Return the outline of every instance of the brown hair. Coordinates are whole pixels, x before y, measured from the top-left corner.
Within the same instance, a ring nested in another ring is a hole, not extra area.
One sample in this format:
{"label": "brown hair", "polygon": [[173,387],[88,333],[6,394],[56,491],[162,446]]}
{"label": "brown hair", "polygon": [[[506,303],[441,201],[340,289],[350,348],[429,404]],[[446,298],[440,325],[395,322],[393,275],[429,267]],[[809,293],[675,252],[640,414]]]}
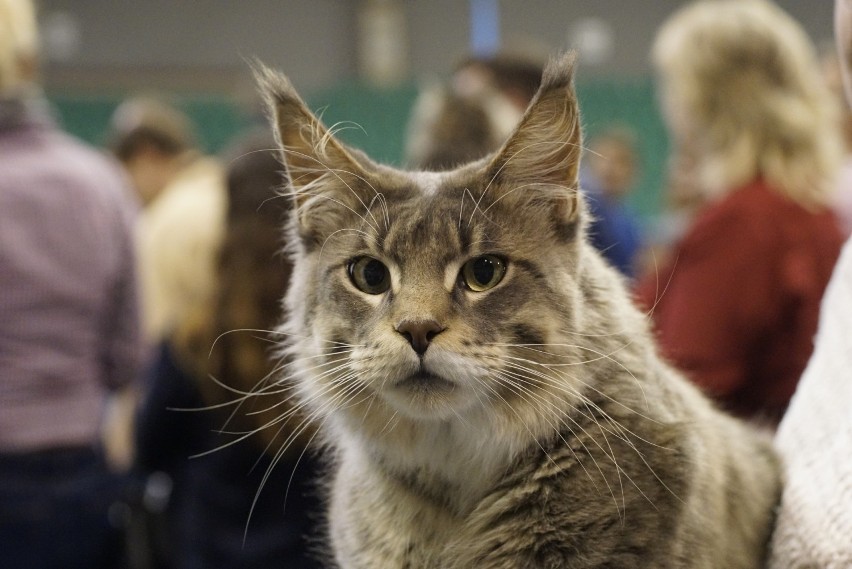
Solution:
{"label": "brown hair", "polygon": [[406,152],[408,164],[414,169],[435,170],[447,170],[480,158],[498,149],[504,138],[496,127],[483,100],[462,97],[446,89],[425,91],[417,101],[410,121]]}
{"label": "brown hair", "polygon": [[496,88],[501,91],[527,103],[532,100],[540,86],[544,65],[543,61],[538,61],[535,57],[520,54],[504,53],[489,57],[471,57],[460,62],[456,67],[455,73],[465,68],[478,68],[487,73]]}
{"label": "brown hair", "polygon": [[112,114],[108,145],[117,158],[124,163],[130,161],[142,148],[149,147],[167,156],[176,156],[194,148],[196,143],[191,120],[181,111],[164,101],[150,97],[135,97],[122,102]]}
{"label": "brown hair", "polygon": [[[235,424],[241,431],[257,431],[260,443],[284,442],[290,433],[298,432],[303,426],[298,416],[286,419],[289,408],[287,389],[276,384],[278,368],[271,349],[278,343],[273,331],[281,318],[281,301],[288,285],[292,266],[283,253],[283,220],[291,201],[276,191],[282,180],[282,167],[274,150],[274,139],[266,135],[248,137],[237,146],[227,170],[228,203],[224,236],[218,256],[215,290],[209,305],[204,307],[178,329],[174,340],[177,353],[200,381],[199,387],[208,404],[214,405],[230,403],[238,406],[236,414],[231,406],[225,407],[231,431]],[[305,430],[298,438],[303,444],[310,432]],[[289,450],[301,452],[303,445],[295,444]],[[279,433],[289,428],[287,435],[277,439]]]}

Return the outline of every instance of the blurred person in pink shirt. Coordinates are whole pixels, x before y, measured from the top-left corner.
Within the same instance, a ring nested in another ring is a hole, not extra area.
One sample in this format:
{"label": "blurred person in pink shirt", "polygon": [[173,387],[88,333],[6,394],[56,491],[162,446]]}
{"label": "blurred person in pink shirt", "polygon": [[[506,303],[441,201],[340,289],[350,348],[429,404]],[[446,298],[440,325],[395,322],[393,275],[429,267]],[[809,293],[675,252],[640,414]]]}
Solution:
{"label": "blurred person in pink shirt", "polygon": [[119,168],[102,155],[57,129],[36,80],[38,43],[34,6],[29,0],[0,0],[0,292],[0,551],[4,568],[91,568],[114,567],[117,541],[108,519],[108,509],[121,491],[122,478],[107,466],[101,441],[104,412],[110,395],[131,385],[138,376],[142,353],[132,232],[136,206]]}

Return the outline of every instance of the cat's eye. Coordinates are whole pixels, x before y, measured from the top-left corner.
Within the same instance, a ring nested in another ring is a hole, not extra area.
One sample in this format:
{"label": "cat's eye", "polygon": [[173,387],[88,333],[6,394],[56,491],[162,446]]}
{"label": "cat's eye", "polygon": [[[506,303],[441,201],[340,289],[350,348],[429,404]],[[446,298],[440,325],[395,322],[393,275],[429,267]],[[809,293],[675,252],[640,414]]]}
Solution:
{"label": "cat's eye", "polygon": [[350,278],[354,285],[360,290],[368,294],[377,295],[386,292],[390,287],[390,275],[386,266],[380,261],[371,257],[364,256],[351,261],[348,266],[348,270]]}
{"label": "cat's eye", "polygon": [[470,290],[476,292],[482,292],[490,289],[497,285],[505,275],[506,269],[506,264],[504,260],[494,255],[486,255],[474,258],[466,262],[461,269],[460,278],[463,284]]}

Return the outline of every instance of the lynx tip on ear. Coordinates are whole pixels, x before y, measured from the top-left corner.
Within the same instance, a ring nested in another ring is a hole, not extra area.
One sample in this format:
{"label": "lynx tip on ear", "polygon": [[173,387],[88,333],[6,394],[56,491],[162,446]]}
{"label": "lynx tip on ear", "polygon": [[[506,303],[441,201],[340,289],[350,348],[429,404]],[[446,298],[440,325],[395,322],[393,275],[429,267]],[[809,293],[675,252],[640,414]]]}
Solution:
{"label": "lynx tip on ear", "polygon": [[274,116],[276,108],[282,105],[293,103],[303,104],[301,99],[287,76],[270,68],[257,59],[254,59],[249,61],[255,80],[267,106],[269,112]]}
{"label": "lynx tip on ear", "polygon": [[545,90],[568,87],[572,82],[577,59],[576,51],[570,50],[550,58],[545,66],[542,77],[541,90]]}

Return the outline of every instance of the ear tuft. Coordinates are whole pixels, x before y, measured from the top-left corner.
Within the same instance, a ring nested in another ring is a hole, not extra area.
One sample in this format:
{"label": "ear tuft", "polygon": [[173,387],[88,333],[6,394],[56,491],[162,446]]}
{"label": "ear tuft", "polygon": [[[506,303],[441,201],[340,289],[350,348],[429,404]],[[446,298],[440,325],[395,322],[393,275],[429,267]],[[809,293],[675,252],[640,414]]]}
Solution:
{"label": "ear tuft", "polygon": [[577,59],[575,51],[568,51],[549,59],[545,66],[539,91],[548,91],[554,89],[568,89],[572,88],[573,78]]}
{"label": "ear tuft", "polygon": [[273,123],[276,136],[280,135],[277,128],[281,119],[280,113],[290,111],[297,115],[310,114],[304,102],[298,94],[287,76],[268,67],[260,61],[256,59],[249,62],[257,85],[266,105],[268,118]]}

